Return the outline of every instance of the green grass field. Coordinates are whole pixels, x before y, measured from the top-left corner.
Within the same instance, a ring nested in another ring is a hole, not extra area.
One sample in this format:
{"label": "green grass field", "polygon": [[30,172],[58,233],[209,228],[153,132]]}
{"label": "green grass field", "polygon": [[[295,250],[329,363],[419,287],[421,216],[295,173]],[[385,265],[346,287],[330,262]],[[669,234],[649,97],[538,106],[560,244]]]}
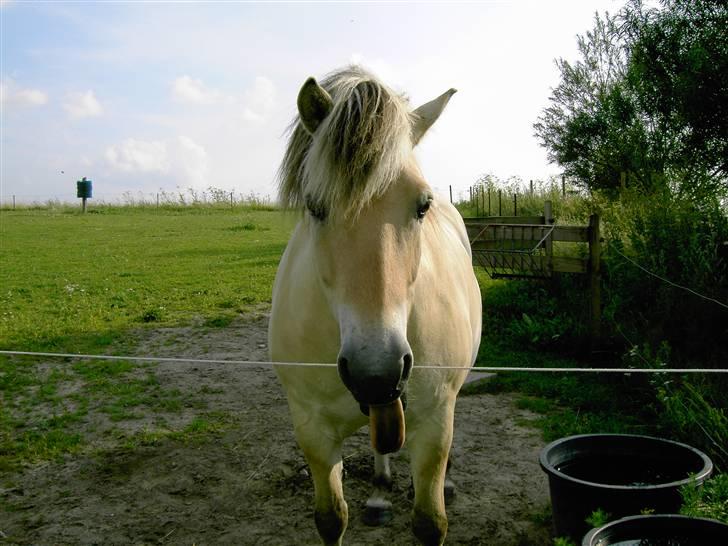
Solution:
{"label": "green grass field", "polygon": [[77,212],[34,210],[0,211],[0,349],[49,350],[76,352],[100,349],[131,328],[145,324],[169,325],[187,321],[195,315],[223,323],[235,314],[257,303],[270,301],[272,283],[280,256],[295,221],[295,217],[273,211],[191,208],[173,210],[141,208],[107,208],[83,215]]}

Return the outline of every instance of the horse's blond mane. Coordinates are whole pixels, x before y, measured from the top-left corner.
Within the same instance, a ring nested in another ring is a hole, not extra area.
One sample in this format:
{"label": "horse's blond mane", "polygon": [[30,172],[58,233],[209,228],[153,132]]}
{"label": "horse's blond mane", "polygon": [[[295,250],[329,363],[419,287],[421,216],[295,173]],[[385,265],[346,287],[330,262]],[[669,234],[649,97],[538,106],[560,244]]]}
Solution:
{"label": "horse's blond mane", "polygon": [[358,66],[352,66],[329,74],[320,84],[333,98],[333,108],[312,136],[304,127],[297,115],[289,128],[290,135],[287,148],[278,174],[280,203],[286,206],[298,209],[306,205],[319,213],[330,217],[353,218],[372,200],[383,193],[400,172],[412,149],[410,108],[406,98],[396,93]]}

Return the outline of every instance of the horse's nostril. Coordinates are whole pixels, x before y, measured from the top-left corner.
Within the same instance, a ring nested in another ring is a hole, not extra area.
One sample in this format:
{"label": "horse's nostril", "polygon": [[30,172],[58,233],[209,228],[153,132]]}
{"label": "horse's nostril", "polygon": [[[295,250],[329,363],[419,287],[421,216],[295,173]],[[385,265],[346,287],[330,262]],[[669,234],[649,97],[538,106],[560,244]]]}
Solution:
{"label": "horse's nostril", "polygon": [[350,376],[348,368],[348,360],[344,357],[338,357],[338,368],[339,374],[343,382],[347,386],[351,384],[350,380]]}
{"label": "horse's nostril", "polygon": [[403,367],[402,380],[405,381],[409,378],[411,371],[413,363],[413,358],[411,354],[408,353],[403,356]]}

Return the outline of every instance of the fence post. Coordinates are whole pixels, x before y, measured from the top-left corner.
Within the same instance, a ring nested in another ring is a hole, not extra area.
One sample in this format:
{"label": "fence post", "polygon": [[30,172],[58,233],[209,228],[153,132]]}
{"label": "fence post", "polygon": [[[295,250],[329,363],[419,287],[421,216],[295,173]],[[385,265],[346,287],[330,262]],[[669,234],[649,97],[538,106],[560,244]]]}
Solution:
{"label": "fence post", "polygon": [[499,210],[499,216],[502,216],[502,190],[499,189],[498,192],[498,203],[499,207],[498,212]]}
{"label": "fence post", "polygon": [[[550,274],[553,270],[553,239],[550,235],[544,242],[544,245],[547,258],[547,266]],[[552,203],[549,199],[544,202],[544,224],[547,228],[553,224],[554,222],[552,210]]]}
{"label": "fence post", "polygon": [[589,219],[588,237],[589,241],[589,268],[590,290],[591,297],[590,306],[591,315],[590,332],[590,343],[593,345],[598,342],[601,336],[601,298],[600,275],[600,240],[599,217],[597,214],[592,214]]}
{"label": "fence post", "polygon": [[562,175],[561,179],[562,185],[562,196],[563,198],[566,194],[565,185],[565,175]]}
{"label": "fence post", "polygon": [[491,208],[491,190],[492,189],[488,188],[488,216],[490,216],[492,215]]}
{"label": "fence post", "polygon": [[13,210],[17,209],[16,208],[16,197],[17,196],[13,195]]}
{"label": "fence post", "polygon": [[233,199],[234,192],[231,192],[230,195],[231,209],[235,208],[234,207],[234,197]]}
{"label": "fence post", "polygon": [[469,190],[470,194],[470,203],[472,207],[473,197],[473,186],[470,186]]}
{"label": "fence post", "polygon": [[452,192],[452,187],[450,184],[449,189],[450,202],[452,205],[453,201]]}
{"label": "fence post", "polygon": [[514,192],[514,216],[517,216],[517,193]]}
{"label": "fence post", "polygon": [[159,208],[159,193],[156,193],[156,208]]}
{"label": "fence post", "polygon": [[534,191],[533,182],[532,178],[530,181],[530,194],[533,195]]}

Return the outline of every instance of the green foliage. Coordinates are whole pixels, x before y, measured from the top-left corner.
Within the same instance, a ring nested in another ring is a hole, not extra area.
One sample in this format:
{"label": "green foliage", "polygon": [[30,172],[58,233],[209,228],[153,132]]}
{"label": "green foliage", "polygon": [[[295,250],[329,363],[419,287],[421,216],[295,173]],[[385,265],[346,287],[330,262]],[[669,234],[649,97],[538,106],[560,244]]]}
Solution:
{"label": "green foliage", "polygon": [[686,485],[681,489],[681,493],[683,500],[683,504],[681,508],[681,514],[693,517],[711,518],[722,522],[728,524],[728,474],[723,473],[715,476],[703,483],[702,487],[695,487],[691,485]]}
{"label": "green foliage", "polygon": [[[645,9],[640,2],[632,1],[623,11],[624,27],[632,36],[630,43],[630,60],[627,83],[634,91],[640,110],[650,116],[655,132],[672,141],[669,160],[684,176],[695,178],[704,173],[718,172],[724,177],[728,174],[728,35],[724,30],[728,21],[728,6],[725,2],[713,0],[663,0],[661,10]],[[691,180],[693,187],[705,181]]]}
{"label": "green foliage", "polygon": [[662,406],[661,419],[665,426],[690,443],[708,453],[718,469],[728,471],[728,413],[726,409],[725,392],[722,388],[718,388],[708,379],[697,380],[693,379],[671,380],[663,379],[657,389],[657,396]]}
{"label": "green foliage", "polygon": [[611,514],[607,513],[603,509],[599,508],[591,513],[585,520],[592,528],[597,528],[609,523],[611,518]]}
{"label": "green foliage", "polygon": [[[604,201],[599,204],[602,211],[603,231],[608,242],[602,259],[605,302],[604,316],[608,323],[614,325],[615,335],[629,339],[638,344],[643,340],[657,347],[662,340],[669,340],[674,355],[679,361],[687,358],[720,362],[727,353],[725,309],[670,283],[676,283],[718,301],[728,302],[728,246],[728,217],[717,199],[696,202],[665,191],[644,196],[634,192],[625,192],[619,201]],[[645,269],[662,278],[646,273]]]}
{"label": "green foliage", "polygon": [[576,546],[576,545],[571,539],[564,537],[556,537],[553,541],[553,546]]}
{"label": "green foliage", "polygon": [[588,342],[588,306],[585,298],[586,290],[584,279],[565,276],[560,276],[547,281],[517,280],[502,280],[494,282],[483,293],[483,304],[487,310],[484,314],[484,334],[491,342],[553,350],[569,353],[580,352]]}

